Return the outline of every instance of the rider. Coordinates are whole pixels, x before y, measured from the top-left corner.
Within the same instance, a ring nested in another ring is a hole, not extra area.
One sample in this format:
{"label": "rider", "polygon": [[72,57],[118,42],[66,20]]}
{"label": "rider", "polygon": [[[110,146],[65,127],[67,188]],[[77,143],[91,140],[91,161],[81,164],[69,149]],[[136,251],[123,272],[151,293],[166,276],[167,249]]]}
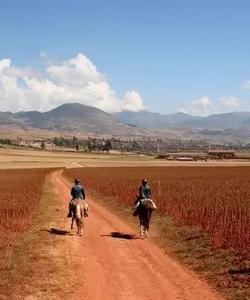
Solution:
{"label": "rider", "polygon": [[142,182],[142,184],[139,189],[139,195],[136,200],[135,203],[134,211],[133,215],[136,216],[137,214],[137,209],[142,202],[147,200],[151,202],[152,204],[152,208],[155,209],[156,209],[156,205],[155,204],[151,198],[151,190],[147,179],[143,179]]}
{"label": "rider", "polygon": [[147,179],[143,179],[142,182],[142,184],[139,189],[139,193],[140,199],[151,199],[151,192],[149,184],[148,186],[148,181]]}
{"label": "rider", "polygon": [[84,189],[79,180],[80,179],[75,179],[74,183],[75,183],[73,187],[71,189],[71,194],[72,198],[69,203],[69,212],[67,217],[72,217],[72,201],[76,199],[82,199],[84,202],[84,216],[88,216],[88,205],[85,200],[85,193]]}

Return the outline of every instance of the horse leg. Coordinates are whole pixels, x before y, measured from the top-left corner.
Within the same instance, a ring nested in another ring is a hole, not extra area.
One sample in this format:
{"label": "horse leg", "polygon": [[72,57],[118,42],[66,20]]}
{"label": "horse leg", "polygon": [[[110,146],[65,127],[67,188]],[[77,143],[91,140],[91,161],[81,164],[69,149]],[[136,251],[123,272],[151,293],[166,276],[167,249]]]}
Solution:
{"label": "horse leg", "polygon": [[144,232],[143,219],[142,213],[140,211],[139,216],[140,230],[140,236],[143,237],[144,236]]}
{"label": "horse leg", "polygon": [[80,234],[80,230],[79,221],[80,220],[76,219],[77,225],[77,234]]}
{"label": "horse leg", "polygon": [[81,214],[80,225],[80,236],[82,236],[83,224],[83,220],[85,213],[84,206],[81,210]]}
{"label": "horse leg", "polygon": [[145,215],[145,237],[148,238],[149,223],[148,215],[148,211]]}
{"label": "horse leg", "polygon": [[71,229],[73,229],[74,218],[74,214],[72,217],[71,225]]}
{"label": "horse leg", "polygon": [[82,232],[83,224],[82,218],[76,218],[77,228],[78,228],[77,233],[78,234],[81,236],[82,236]]}
{"label": "horse leg", "polygon": [[81,219],[80,221],[79,224],[80,222],[79,227],[79,235],[82,236],[82,228]]}
{"label": "horse leg", "polygon": [[84,217],[88,217],[89,215],[89,206],[85,201],[84,206]]}
{"label": "horse leg", "polygon": [[144,225],[140,225],[140,236],[143,237],[144,235]]}
{"label": "horse leg", "polygon": [[150,208],[147,212],[146,220],[144,221],[146,221],[145,226],[145,237],[149,238],[148,237],[149,228],[151,217],[152,211]]}
{"label": "horse leg", "polygon": [[83,219],[84,210],[84,206],[80,203],[79,202],[76,206],[76,213],[75,217],[77,226],[77,235],[78,233],[81,237],[82,235]]}

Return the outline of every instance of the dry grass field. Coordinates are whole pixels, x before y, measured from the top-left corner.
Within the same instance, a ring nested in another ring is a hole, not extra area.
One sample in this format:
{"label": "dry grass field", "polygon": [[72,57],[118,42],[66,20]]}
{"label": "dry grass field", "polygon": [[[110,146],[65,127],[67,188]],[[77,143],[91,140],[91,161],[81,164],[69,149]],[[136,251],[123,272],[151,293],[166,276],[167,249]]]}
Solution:
{"label": "dry grass field", "polygon": [[250,161],[211,161],[201,162],[183,161],[185,162],[177,161],[171,161],[156,159],[150,156],[131,154],[122,155],[114,152],[110,155],[91,153],[84,153],[56,151],[25,150],[16,149],[0,148],[0,169],[34,168],[54,168],[63,167],[67,168],[86,167],[105,167],[150,166],[245,166],[250,165]]}

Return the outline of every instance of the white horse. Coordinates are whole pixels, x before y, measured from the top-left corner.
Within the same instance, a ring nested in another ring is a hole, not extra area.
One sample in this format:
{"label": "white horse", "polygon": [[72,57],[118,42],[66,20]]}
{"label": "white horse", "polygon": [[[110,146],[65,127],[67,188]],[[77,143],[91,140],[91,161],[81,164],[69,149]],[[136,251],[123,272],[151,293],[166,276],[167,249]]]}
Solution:
{"label": "white horse", "polygon": [[73,225],[75,219],[76,222],[77,228],[77,235],[78,233],[81,237],[82,235],[83,224],[84,210],[84,204],[83,200],[79,199],[75,199],[74,201],[73,199],[71,203],[72,207],[72,216],[71,229],[73,229]]}

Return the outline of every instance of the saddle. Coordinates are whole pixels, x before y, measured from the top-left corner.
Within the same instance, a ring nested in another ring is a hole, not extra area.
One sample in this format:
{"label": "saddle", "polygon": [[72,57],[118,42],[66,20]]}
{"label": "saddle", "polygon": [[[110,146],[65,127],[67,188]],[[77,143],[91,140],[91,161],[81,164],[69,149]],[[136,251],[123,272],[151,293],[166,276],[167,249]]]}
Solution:
{"label": "saddle", "polygon": [[141,199],[140,201],[140,205],[144,206],[145,208],[154,210],[157,209],[157,208],[153,200],[151,199]]}
{"label": "saddle", "polygon": [[146,199],[140,199],[137,203],[134,209],[133,216],[137,216],[139,212],[138,212],[140,207],[145,207],[147,209],[156,210],[157,208],[157,207],[153,200],[148,198]]}

